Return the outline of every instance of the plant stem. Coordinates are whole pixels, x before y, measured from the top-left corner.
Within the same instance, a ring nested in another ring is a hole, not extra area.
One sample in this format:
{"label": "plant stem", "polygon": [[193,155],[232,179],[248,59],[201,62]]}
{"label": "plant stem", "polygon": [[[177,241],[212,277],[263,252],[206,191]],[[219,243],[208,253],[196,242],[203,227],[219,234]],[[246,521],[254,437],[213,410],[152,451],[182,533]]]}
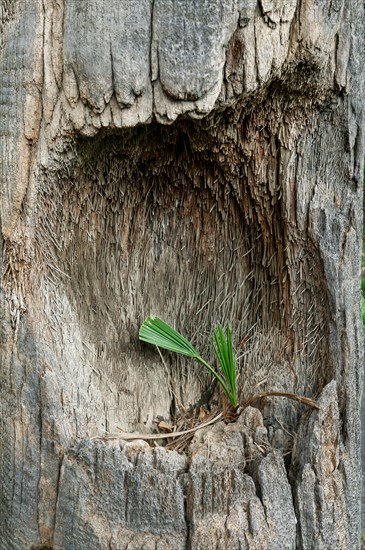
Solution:
{"label": "plant stem", "polygon": [[232,395],[229,390],[223,379],[221,377],[203,358],[198,355],[194,358],[199,362],[208,369],[211,373],[218,381],[222,387],[228,398],[233,408],[237,406],[236,401],[236,399]]}

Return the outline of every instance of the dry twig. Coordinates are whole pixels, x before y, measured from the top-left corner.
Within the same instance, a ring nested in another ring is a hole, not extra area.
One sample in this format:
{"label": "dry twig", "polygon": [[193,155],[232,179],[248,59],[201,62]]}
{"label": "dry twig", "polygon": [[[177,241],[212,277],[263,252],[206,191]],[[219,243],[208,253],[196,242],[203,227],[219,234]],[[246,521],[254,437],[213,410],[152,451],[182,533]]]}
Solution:
{"label": "dry twig", "polygon": [[320,407],[317,402],[307,397],[296,394],[278,391],[266,391],[253,396],[246,402],[246,406],[250,406],[258,400],[267,397],[276,396],[281,397],[285,397],[299,402],[310,407],[315,409],[320,410]]}
{"label": "dry twig", "polygon": [[121,433],[107,434],[103,436],[95,436],[91,438],[92,440],[97,439],[107,440],[109,439],[132,440],[152,440],[174,438],[194,433],[198,430],[213,424],[219,420],[224,415],[221,413],[216,416],[210,420],[206,422],[187,430],[183,431],[164,434],[145,434],[125,433]]}

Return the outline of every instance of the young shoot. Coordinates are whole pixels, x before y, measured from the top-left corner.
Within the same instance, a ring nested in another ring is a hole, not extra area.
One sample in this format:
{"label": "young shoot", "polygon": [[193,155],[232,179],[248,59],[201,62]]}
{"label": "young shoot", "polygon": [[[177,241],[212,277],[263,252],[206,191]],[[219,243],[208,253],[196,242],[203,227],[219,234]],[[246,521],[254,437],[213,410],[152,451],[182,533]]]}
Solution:
{"label": "young shoot", "polygon": [[232,345],[231,330],[229,325],[225,333],[221,325],[213,329],[213,349],[219,363],[222,372],[222,376],[204,360],[187,339],[166,323],[157,317],[148,316],[142,325],[139,332],[139,337],[141,341],[158,346],[160,348],[192,358],[208,369],[211,374],[217,379],[234,411],[238,408],[236,389],[236,368]]}

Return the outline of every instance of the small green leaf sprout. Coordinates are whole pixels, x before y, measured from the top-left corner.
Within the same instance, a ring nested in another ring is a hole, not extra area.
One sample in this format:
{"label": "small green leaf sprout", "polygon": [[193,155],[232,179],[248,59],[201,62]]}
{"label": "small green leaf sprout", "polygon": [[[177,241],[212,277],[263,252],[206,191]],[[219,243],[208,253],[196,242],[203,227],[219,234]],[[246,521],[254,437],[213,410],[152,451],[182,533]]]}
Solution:
{"label": "small green leaf sprout", "polygon": [[223,390],[234,412],[238,408],[236,388],[236,367],[233,350],[231,332],[228,324],[226,334],[219,323],[217,328],[213,329],[213,339],[212,343],[214,352],[219,362],[223,377],[203,359],[187,339],[166,323],[157,317],[148,316],[140,328],[139,335],[140,340],[166,350],[180,354],[191,358],[197,361],[205,367],[217,379]]}

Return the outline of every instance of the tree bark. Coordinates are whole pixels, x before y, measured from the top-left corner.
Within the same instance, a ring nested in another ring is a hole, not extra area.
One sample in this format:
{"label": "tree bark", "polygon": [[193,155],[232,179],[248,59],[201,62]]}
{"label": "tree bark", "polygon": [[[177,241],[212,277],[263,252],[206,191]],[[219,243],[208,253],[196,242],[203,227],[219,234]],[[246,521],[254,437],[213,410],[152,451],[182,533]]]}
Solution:
{"label": "tree bark", "polygon": [[[243,548],[259,550],[357,548],[360,543],[360,408],[363,360],[363,338],[360,302],[360,260],[362,235],[363,97],[363,0],[189,0],[42,0],[2,0],[0,24],[1,77],[0,130],[2,165],[1,212],[2,285],[1,290],[0,547],[6,549]],[[220,406],[218,390],[200,367],[164,354],[164,358],[138,340],[138,328],[149,313],[157,314],[189,337],[203,355],[209,354],[212,323],[231,323],[238,358],[240,417],[234,424],[219,423],[197,432],[184,454],[144,442],[99,439],[107,433],[153,431],[157,417],[172,424],[190,408]],[[319,411],[280,396],[244,405],[255,392],[287,391],[318,400]]]}

